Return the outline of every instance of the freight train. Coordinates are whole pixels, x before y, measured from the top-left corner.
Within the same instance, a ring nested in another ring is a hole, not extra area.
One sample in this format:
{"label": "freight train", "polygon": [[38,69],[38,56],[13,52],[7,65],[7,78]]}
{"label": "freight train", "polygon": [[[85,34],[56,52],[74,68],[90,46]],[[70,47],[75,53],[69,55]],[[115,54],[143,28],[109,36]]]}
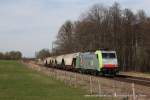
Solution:
{"label": "freight train", "polygon": [[119,72],[119,68],[118,64],[116,51],[101,50],[97,50],[94,52],[81,52],[69,54],[62,55],[58,56],[54,56],[46,58],[44,61],[44,65],[49,67],[53,67],[55,68],[67,70],[80,72],[81,73],[88,73],[96,75],[115,75]]}

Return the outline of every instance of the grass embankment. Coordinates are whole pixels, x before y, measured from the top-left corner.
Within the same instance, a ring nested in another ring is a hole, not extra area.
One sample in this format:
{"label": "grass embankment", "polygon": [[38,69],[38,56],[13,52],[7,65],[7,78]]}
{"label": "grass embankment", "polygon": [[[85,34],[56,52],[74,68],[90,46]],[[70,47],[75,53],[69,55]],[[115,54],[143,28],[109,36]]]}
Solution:
{"label": "grass embankment", "polygon": [[53,79],[49,77],[39,73],[31,70],[27,68],[18,61],[0,61],[0,100],[98,100],[98,98],[89,98],[82,96],[85,94],[82,90],[78,89],[71,88],[66,86],[61,82]]}

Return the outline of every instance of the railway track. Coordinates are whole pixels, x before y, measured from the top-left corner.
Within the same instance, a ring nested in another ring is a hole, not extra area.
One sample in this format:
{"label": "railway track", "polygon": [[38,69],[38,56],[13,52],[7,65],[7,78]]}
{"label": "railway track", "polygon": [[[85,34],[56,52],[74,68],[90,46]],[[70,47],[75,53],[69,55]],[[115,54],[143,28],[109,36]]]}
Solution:
{"label": "railway track", "polygon": [[[118,75],[114,77],[103,76],[99,76],[91,75],[97,77],[98,79],[98,77],[102,78],[106,78],[112,80],[120,81],[121,82],[134,83],[138,85],[142,85],[145,86],[150,87],[150,79],[148,78],[141,77],[137,77],[125,75]],[[46,66],[40,65],[41,67],[45,67]],[[78,73],[76,72],[70,71],[73,73]],[[62,70],[62,69],[56,69],[58,70]],[[65,70],[63,70],[63,71],[67,71]],[[53,68],[55,69],[57,68]],[[78,74],[80,74],[79,72]],[[88,73],[87,75],[89,75]]]}
{"label": "railway track", "polygon": [[120,81],[121,82],[134,83],[138,85],[142,85],[145,86],[150,87],[150,79],[149,78],[139,77],[132,76],[124,75],[116,75],[115,77],[101,76],[97,76],[95,77],[106,78],[112,80]]}
{"label": "railway track", "polygon": [[130,83],[134,83],[140,85],[142,85],[150,87],[150,79],[149,78],[139,77],[132,76],[124,75],[118,75],[112,79],[114,79],[114,80],[126,82]]}

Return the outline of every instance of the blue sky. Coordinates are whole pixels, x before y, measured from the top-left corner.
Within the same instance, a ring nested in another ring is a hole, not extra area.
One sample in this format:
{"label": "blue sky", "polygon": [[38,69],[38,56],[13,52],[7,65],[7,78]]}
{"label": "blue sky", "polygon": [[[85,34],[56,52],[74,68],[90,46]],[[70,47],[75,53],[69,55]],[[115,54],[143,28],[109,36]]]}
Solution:
{"label": "blue sky", "polygon": [[140,9],[144,9],[147,14],[150,15],[150,10],[149,3],[150,5],[150,0],[0,0],[0,51],[4,52],[7,51],[14,50],[18,50],[22,52],[24,56],[30,57],[34,57],[35,52],[43,48],[51,48],[51,44],[56,38],[57,33],[61,25],[67,20],[75,20],[79,18],[79,15],[85,11],[94,4],[99,3],[101,3],[107,6],[108,6],[112,5],[114,1],[116,1],[120,3],[123,9],[124,7],[129,8],[136,12],[136,10]]}

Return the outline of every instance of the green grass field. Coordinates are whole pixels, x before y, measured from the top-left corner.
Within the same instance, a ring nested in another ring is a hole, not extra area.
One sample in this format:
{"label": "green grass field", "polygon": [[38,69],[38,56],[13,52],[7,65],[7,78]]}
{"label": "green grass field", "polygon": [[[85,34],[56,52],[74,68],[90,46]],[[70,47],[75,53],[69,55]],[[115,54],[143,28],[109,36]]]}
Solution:
{"label": "green grass field", "polygon": [[29,69],[25,67],[26,66],[22,64],[18,61],[0,61],[0,100],[100,100],[99,98],[85,97],[84,96],[85,92],[79,89],[75,89],[70,87],[65,86],[65,84],[59,81],[53,79],[47,76],[37,72]]}

